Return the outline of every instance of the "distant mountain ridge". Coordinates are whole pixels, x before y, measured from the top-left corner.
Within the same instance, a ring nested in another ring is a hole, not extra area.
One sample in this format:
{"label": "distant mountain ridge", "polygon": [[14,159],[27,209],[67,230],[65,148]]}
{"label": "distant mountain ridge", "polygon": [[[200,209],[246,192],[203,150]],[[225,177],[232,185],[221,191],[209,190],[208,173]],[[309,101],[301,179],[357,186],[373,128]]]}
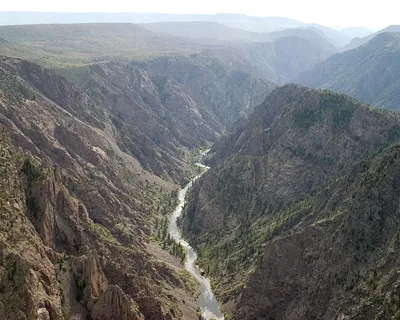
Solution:
{"label": "distant mountain ridge", "polygon": [[353,38],[360,37],[358,38],[365,37],[366,37],[372,34],[373,32],[363,27],[350,27],[340,30],[341,32],[346,34]]}
{"label": "distant mountain ridge", "polygon": [[[265,34],[233,29],[213,22],[183,22],[185,26],[196,25],[207,26],[211,26],[211,30],[197,31],[198,36],[215,36],[205,42],[203,38],[187,37],[188,33],[177,30],[174,26],[174,34],[160,33],[168,23],[156,25],[159,32],[152,32],[134,24],[125,23],[121,24],[60,24],[8,26],[0,26],[0,36],[11,42],[6,45],[0,46],[0,53],[6,55],[30,60],[56,70],[71,80],[76,76],[82,81],[86,76],[87,67],[81,67],[92,63],[107,62],[114,60],[128,62],[133,59],[140,60],[146,60],[161,56],[208,56],[212,59],[217,58],[230,68],[238,69],[269,81],[283,83],[295,77],[300,73],[307,70],[337,52],[336,48],[324,37],[314,30],[302,29],[289,29]],[[230,35],[238,41],[227,41],[217,40],[225,38]],[[215,29],[221,30],[221,34],[217,36],[212,34]],[[179,27],[181,23],[172,23]]]}
{"label": "distant mountain ridge", "polygon": [[294,82],[314,88],[326,88],[341,92],[346,93],[363,102],[380,107],[400,111],[400,33],[381,33],[374,37],[367,43],[355,49],[336,55],[317,65],[312,69],[305,72],[295,79]]}
{"label": "distant mountain ridge", "polygon": [[253,32],[267,32],[285,29],[298,28],[317,28],[323,32],[337,48],[342,47],[351,41],[354,34],[349,34],[347,30],[342,31],[338,31],[328,27],[316,24],[308,24],[292,19],[281,17],[263,17],[249,16],[242,14],[230,14],[222,13],[213,15],[201,14],[169,14],[147,13],[57,13],[35,12],[0,12],[0,25],[63,23],[71,24],[82,23],[149,23],[172,22],[203,21],[222,23],[227,26]]}
{"label": "distant mountain ridge", "polygon": [[319,30],[315,28],[305,28],[301,27],[267,32],[253,32],[231,27],[228,27],[219,22],[195,21],[189,22],[166,22],[156,23],[140,24],[141,27],[150,31],[158,33],[163,33],[175,36],[190,38],[213,39],[223,41],[232,41],[271,42],[284,37],[296,37],[309,40],[319,44],[328,50],[335,52],[336,48],[330,43],[328,38]]}
{"label": "distant mountain ridge", "polygon": [[262,78],[282,84],[292,79],[304,71],[309,69],[333,55],[336,51],[331,45],[323,40],[314,42],[311,40],[294,36],[287,36],[275,40],[271,42],[261,43],[242,43],[212,50],[203,51],[203,53],[212,56],[216,56],[221,60],[228,64]]}
{"label": "distant mountain ridge", "polygon": [[123,60],[128,61],[134,58],[143,57],[149,58],[162,55],[180,53],[190,53],[220,45],[217,41],[211,41],[204,43],[199,40],[172,36],[166,34],[160,35],[142,28],[136,24],[128,23],[86,23],[81,24],[57,24],[23,25],[0,26],[0,38],[9,41],[9,46],[0,46],[0,54],[31,60],[47,67],[55,67],[87,64],[95,62],[115,60]]}
{"label": "distant mountain ridge", "polygon": [[396,33],[400,32],[400,25],[392,25],[377,32],[373,34],[363,37],[358,37],[354,38],[351,42],[342,48],[342,51],[346,51],[357,48],[358,47],[364,44],[365,44],[376,36],[382,33],[388,32],[389,33]]}

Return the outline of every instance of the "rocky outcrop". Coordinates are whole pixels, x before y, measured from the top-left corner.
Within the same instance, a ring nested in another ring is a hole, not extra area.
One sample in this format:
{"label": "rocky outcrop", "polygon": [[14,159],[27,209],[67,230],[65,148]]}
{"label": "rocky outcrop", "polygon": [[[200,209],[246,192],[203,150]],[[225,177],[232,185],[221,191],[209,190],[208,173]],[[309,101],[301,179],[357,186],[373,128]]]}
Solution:
{"label": "rocky outcrop", "polygon": [[82,296],[82,299],[87,306],[89,310],[92,310],[94,305],[101,295],[105,294],[108,287],[108,281],[101,268],[101,266],[96,252],[92,252],[84,256],[78,258],[74,264],[75,268],[74,272],[76,283],[85,283],[85,285]]}
{"label": "rocky outcrop", "polygon": [[101,297],[94,306],[92,313],[92,319],[97,320],[110,320],[114,319],[129,320],[144,320],[144,317],[139,312],[137,307],[124,293],[120,287],[116,286],[109,286],[107,290]]}
{"label": "rocky outcrop", "polygon": [[0,300],[2,304],[2,319],[37,319],[37,317],[51,317],[51,319],[64,319],[61,306],[61,300],[57,284],[56,273],[52,262],[49,258],[39,236],[30,222],[26,214],[26,204],[23,186],[19,177],[18,159],[20,155],[8,147],[4,133],[0,131],[1,176],[0,187],[1,185],[0,210],[1,217],[0,232]]}

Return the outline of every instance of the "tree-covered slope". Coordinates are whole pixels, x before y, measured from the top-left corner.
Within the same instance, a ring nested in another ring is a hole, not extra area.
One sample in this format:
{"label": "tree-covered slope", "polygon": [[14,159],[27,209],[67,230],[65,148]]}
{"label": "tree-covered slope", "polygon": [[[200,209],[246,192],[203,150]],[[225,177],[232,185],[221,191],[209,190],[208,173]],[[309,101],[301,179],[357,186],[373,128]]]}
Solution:
{"label": "tree-covered slope", "polygon": [[297,83],[316,88],[326,88],[348,94],[361,101],[379,107],[395,110],[400,110],[400,45],[400,35],[395,33],[381,33],[366,44],[356,49],[335,55],[302,74],[294,80]]}
{"label": "tree-covered slope", "polygon": [[[214,279],[227,311],[240,319],[308,319],[312,318],[327,319],[337,318],[342,314],[377,315],[383,310],[382,305],[375,301],[368,307],[370,314],[360,311],[366,303],[378,293],[372,290],[359,293],[357,288],[363,288],[376,261],[384,258],[393,234],[389,221],[396,212],[382,209],[378,218],[363,193],[363,178],[373,185],[381,183],[387,167],[395,163],[395,158],[383,162],[382,169],[373,169],[374,163],[388,151],[380,152],[400,139],[400,118],[397,114],[367,106],[343,94],[309,89],[294,85],[287,85],[273,91],[242,127],[212,147],[209,161],[213,168],[196,183],[190,196],[183,224],[186,234],[198,247],[200,264]],[[395,195],[376,205],[397,207],[399,199],[395,190]],[[384,287],[388,270],[376,281],[376,286],[385,293],[392,291]],[[387,235],[385,229],[375,229],[375,220],[388,219]],[[377,232],[373,239],[384,250],[375,250],[367,238],[373,235],[373,229]],[[394,272],[395,265],[390,264],[390,272]],[[364,235],[353,238],[351,233]],[[357,220],[365,221],[356,227]],[[335,230],[335,242],[331,239]],[[281,247],[277,247],[279,243],[286,243]],[[389,312],[393,316],[397,309]],[[385,193],[384,189],[375,192]],[[398,280],[393,278],[390,283]]]}

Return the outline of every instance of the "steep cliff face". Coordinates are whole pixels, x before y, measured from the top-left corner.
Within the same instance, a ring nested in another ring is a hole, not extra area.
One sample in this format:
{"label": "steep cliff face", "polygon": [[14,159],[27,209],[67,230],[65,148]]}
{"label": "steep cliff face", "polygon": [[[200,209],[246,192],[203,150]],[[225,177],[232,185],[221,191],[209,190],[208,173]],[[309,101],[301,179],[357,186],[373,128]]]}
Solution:
{"label": "steep cliff face", "polygon": [[325,319],[394,319],[399,315],[398,292],[399,282],[398,271],[399,261],[395,253],[399,248],[399,232],[397,227],[399,220],[399,196],[398,187],[400,170],[399,166],[400,144],[394,144],[377,155],[353,176],[347,176],[347,181],[341,185],[331,185],[325,192],[324,197],[319,196],[311,214],[302,225],[292,232],[267,244],[255,270],[241,296],[235,315],[237,319],[308,319],[312,318]]}
{"label": "steep cliff face", "polygon": [[47,318],[56,319],[63,319],[60,297],[54,267],[43,245],[37,245],[41,240],[28,218],[23,212],[26,211],[26,202],[24,196],[24,185],[21,180],[19,169],[17,165],[19,155],[10,150],[3,131],[0,135],[1,173],[1,196],[0,200],[1,208],[0,240],[1,246],[0,281],[1,286],[0,295],[0,301],[1,319],[35,319],[41,316],[43,320]]}
{"label": "steep cliff face", "polygon": [[[183,276],[180,267],[159,261],[147,248],[154,217],[172,209],[173,201],[167,201],[175,187],[171,180],[182,181],[190,172],[186,167],[178,168],[179,159],[174,163],[165,162],[165,181],[146,170],[145,165],[152,171],[152,164],[142,164],[128,152],[124,152],[119,146],[118,139],[119,129],[113,124],[111,112],[70,83],[31,63],[7,58],[2,58],[0,64],[0,121],[2,133],[1,190],[0,274],[1,278],[0,307],[2,319],[83,319],[93,316],[102,319],[172,319],[182,316],[182,308],[188,311],[181,298],[183,292],[188,298],[196,293],[192,283]],[[167,155],[172,158],[178,154],[184,160],[185,152],[182,145]],[[189,312],[189,318],[196,318],[195,308]],[[171,288],[181,292],[178,300]]]}
{"label": "steep cliff face", "polygon": [[[127,239],[111,234],[106,228],[92,220],[83,202],[70,194],[63,182],[67,177],[62,177],[60,169],[53,169],[24,153],[11,148],[2,134],[1,151],[2,162],[1,166],[2,178],[1,211],[2,216],[1,231],[1,286],[0,299],[3,310],[1,319],[84,319],[90,316],[96,319],[163,319],[172,319],[181,313],[173,294],[167,292],[171,286],[187,291],[189,295],[193,294],[190,288],[183,281],[177,270],[159,262],[145,251],[145,236],[126,235]],[[125,229],[134,228],[132,224],[125,222]]]}
{"label": "steep cliff face", "polygon": [[[95,100],[91,99],[88,95],[69,82],[34,64],[16,59],[2,58],[1,63],[4,92],[7,98],[14,99],[18,96],[20,102],[22,98],[28,98],[24,101],[26,108],[19,118],[29,118],[30,113],[41,122],[43,128],[52,128],[46,133],[52,135],[61,145],[66,146],[75,153],[86,158],[93,166],[102,162],[101,158],[115,157],[124,159],[128,155],[133,156],[145,169],[165,178],[170,178],[176,182],[183,182],[188,174],[188,169],[185,165],[185,147],[194,147],[204,144],[218,136],[218,124],[213,128],[199,123],[197,132],[200,136],[197,140],[192,138],[192,132],[188,129],[188,125],[176,120],[173,126],[169,124],[175,130],[175,140],[171,130],[165,125],[167,117],[171,117],[171,103],[158,114],[156,106],[141,104],[141,100],[135,103],[135,97],[129,97],[129,92],[114,92],[111,82],[99,87],[93,84],[93,93],[99,93]],[[146,84],[144,80],[143,91],[150,97],[155,86],[145,89]],[[8,118],[15,117],[10,106],[4,116]],[[18,125],[22,131],[27,130],[26,123],[22,122]],[[51,110],[43,114],[40,109],[48,105]],[[194,110],[190,113],[184,120],[192,118]],[[32,140],[31,133],[26,134]],[[181,139],[177,142],[176,135]],[[21,119],[11,119],[16,122]],[[194,126],[193,120],[189,125]],[[143,92],[138,91],[137,95]]]}
{"label": "steep cliff face", "polygon": [[255,107],[259,105],[264,99],[277,85],[273,82],[255,77],[251,73],[242,71],[240,68],[236,68],[228,61],[211,52],[205,53],[194,54],[189,57],[163,57],[144,62],[137,62],[136,65],[140,68],[149,71],[162,77],[168,77],[177,81],[199,106],[203,109],[209,110],[214,116],[216,120],[229,129],[232,129],[240,117],[247,117]]}
{"label": "steep cliff face", "polygon": [[197,104],[181,85],[171,78],[158,76],[137,68],[130,64],[107,63],[109,64],[94,65],[90,67],[92,74],[93,80],[88,83],[85,90],[88,94],[100,103],[108,107],[115,117],[126,124],[127,130],[143,131],[150,140],[143,147],[150,149],[155,148],[150,143],[154,141],[163,146],[163,152],[168,153],[169,149],[176,149],[183,145],[185,147],[199,147],[207,141],[214,141],[224,127],[216,120],[214,115],[208,106]]}
{"label": "steep cliff face", "polygon": [[[346,96],[326,91],[317,91],[293,85],[288,85],[274,90],[243,126],[212,149],[210,162],[214,167],[194,186],[184,221],[185,232],[198,246],[201,265],[219,282],[218,290],[224,301],[226,309],[238,319],[326,319],[367,316],[361,309],[369,304],[368,315],[376,316],[385,309],[374,300],[379,286],[382,294],[391,292],[390,287],[384,287],[385,277],[394,272],[394,262],[376,282],[377,289],[363,288],[375,263],[384,259],[394,234],[384,221],[393,219],[396,211],[382,207],[385,201],[378,202],[379,211],[371,207],[369,191],[379,197],[392,190],[375,184],[381,181],[396,160],[385,157],[386,153],[392,154],[398,147],[394,145],[383,151],[382,150],[400,139],[400,119],[398,115],[366,106]],[[365,186],[367,175],[377,173],[380,178],[371,178],[377,190]],[[397,209],[399,199],[395,191],[387,204]],[[373,169],[380,160],[387,164],[380,169]],[[392,305],[389,314],[394,315],[398,308]],[[374,222],[379,220],[383,223],[378,230]]]}

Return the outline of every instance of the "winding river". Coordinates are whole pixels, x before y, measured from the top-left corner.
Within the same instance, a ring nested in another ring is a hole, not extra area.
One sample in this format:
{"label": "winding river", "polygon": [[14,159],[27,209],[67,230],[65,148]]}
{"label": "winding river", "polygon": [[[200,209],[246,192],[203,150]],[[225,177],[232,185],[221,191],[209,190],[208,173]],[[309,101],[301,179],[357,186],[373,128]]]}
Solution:
{"label": "winding river", "polygon": [[[177,219],[181,216],[185,200],[185,196],[189,188],[192,186],[193,182],[201,176],[201,174],[190,181],[179,193],[179,203],[177,207],[170,216],[169,233],[172,238],[179,243],[186,249],[187,257],[185,263],[185,268],[201,283],[201,293],[198,302],[202,316],[207,320],[215,319],[220,320],[224,320],[224,317],[220,309],[219,303],[212,291],[209,279],[202,276],[195,264],[197,257],[196,251],[191,247],[189,243],[183,240],[177,225]],[[206,169],[210,168],[199,163],[197,165]]]}

